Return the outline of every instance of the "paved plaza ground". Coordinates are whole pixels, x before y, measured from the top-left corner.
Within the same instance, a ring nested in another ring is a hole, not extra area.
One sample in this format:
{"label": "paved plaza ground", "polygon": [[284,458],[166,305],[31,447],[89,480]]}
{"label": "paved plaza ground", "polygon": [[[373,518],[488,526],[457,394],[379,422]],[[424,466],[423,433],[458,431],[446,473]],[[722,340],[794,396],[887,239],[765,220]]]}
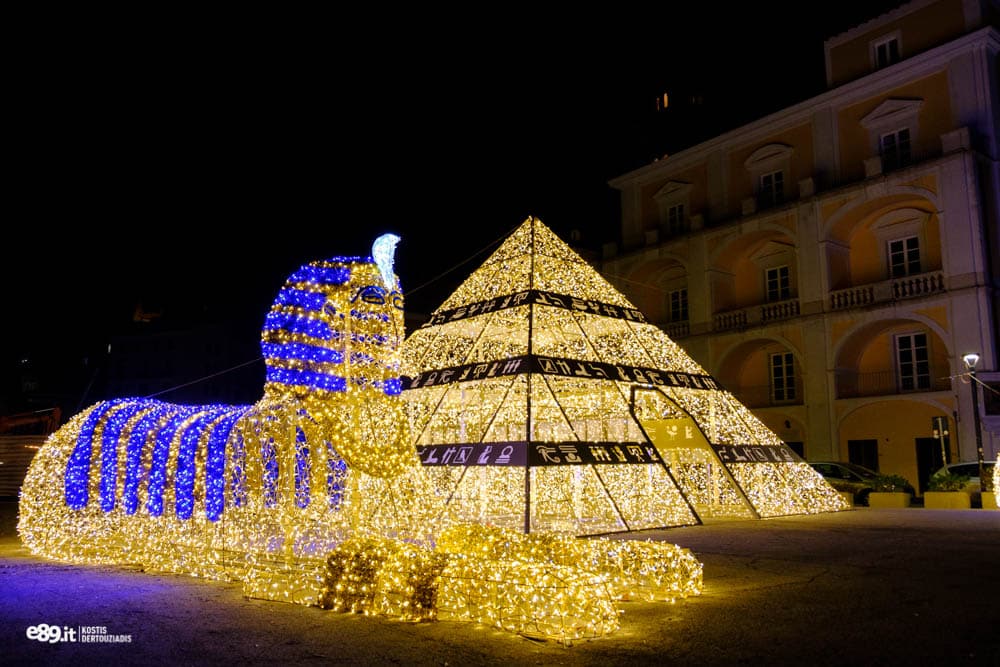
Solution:
{"label": "paved plaza ground", "polygon": [[[608,637],[568,645],[537,641],[469,624],[441,622],[411,623],[245,598],[238,583],[219,583],[182,576],[150,574],[124,568],[64,565],[30,556],[14,532],[16,503],[0,502],[0,605],[2,664],[280,665],[640,665],[984,665],[1000,667],[1000,510],[860,509],[838,513],[752,521],[728,521],[637,535],[689,547],[704,564],[704,593],[675,603],[623,603],[622,629]],[[27,627],[44,623],[68,627],[100,626],[117,635],[131,635],[129,644],[44,643],[26,638]]]}

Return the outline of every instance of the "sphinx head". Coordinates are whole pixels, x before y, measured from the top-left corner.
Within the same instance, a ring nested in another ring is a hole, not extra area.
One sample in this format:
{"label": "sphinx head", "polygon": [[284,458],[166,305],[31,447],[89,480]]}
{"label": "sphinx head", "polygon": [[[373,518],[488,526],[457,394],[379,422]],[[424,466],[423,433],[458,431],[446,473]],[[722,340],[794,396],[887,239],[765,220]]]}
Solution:
{"label": "sphinx head", "polygon": [[270,398],[324,401],[344,392],[384,393],[391,396],[399,394],[399,348],[404,336],[403,296],[392,268],[395,247],[400,237],[388,233],[374,240],[371,257],[336,257],[303,265],[288,278],[269,311],[262,332],[262,350],[266,365],[265,395]]}

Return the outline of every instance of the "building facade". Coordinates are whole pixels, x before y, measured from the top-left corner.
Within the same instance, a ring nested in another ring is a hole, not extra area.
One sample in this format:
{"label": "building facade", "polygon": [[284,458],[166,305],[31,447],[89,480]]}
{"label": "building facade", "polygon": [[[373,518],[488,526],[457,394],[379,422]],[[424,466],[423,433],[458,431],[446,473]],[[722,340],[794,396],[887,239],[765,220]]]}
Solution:
{"label": "building facade", "polygon": [[807,460],[846,460],[905,477],[919,489],[943,461],[972,461],[978,458],[972,389],[962,356],[979,353],[976,377],[990,386],[977,386],[984,459],[995,460],[1000,449],[1000,410],[992,390],[999,388],[998,357],[1000,182],[1000,100],[998,63],[1000,12],[997,2],[974,0],[915,0],[825,41],[827,92],[611,180],[622,199],[621,249],[604,255],[601,269],[630,299]]}

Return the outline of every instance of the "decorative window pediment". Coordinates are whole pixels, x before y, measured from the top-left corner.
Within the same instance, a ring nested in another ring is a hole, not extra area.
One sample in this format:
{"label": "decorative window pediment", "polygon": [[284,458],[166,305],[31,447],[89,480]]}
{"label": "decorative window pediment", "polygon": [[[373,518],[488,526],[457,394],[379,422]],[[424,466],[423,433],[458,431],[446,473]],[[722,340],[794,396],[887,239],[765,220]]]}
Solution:
{"label": "decorative window pediment", "polygon": [[891,126],[904,126],[917,116],[924,103],[923,99],[910,99],[890,98],[880,104],[860,120],[862,126],[871,131]]}
{"label": "decorative window pediment", "polygon": [[794,246],[788,243],[769,240],[750,255],[749,259],[759,267],[764,269],[787,263],[794,258]]}
{"label": "decorative window pediment", "polygon": [[653,195],[654,199],[665,203],[683,200],[689,197],[693,184],[679,181],[669,181]]}
{"label": "decorative window pediment", "polygon": [[744,163],[745,168],[750,171],[758,173],[783,168],[785,164],[789,161],[794,151],[793,147],[780,143],[770,143],[757,149],[748,157]]}

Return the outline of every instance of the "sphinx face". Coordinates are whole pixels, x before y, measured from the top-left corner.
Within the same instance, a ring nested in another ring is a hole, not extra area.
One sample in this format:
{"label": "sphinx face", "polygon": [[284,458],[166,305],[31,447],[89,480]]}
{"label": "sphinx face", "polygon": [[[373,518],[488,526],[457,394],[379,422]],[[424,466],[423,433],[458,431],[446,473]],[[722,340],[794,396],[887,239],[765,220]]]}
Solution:
{"label": "sphinx face", "polygon": [[403,297],[397,283],[386,286],[377,265],[358,258],[335,258],[327,261],[314,262],[299,269],[286,282],[267,316],[262,334],[262,347],[267,369],[265,393],[272,398],[311,401],[333,399],[329,394],[375,390],[391,395],[399,394],[399,349],[404,336]]}
{"label": "sphinx face", "polygon": [[284,285],[266,319],[262,335],[262,348],[266,361],[265,401],[297,422],[306,421],[316,426],[312,438],[324,439],[350,467],[378,477],[393,477],[411,464],[415,453],[409,441],[400,378],[400,350],[404,335],[403,295],[393,274],[387,284],[384,246],[380,263],[361,258],[339,258],[311,263],[296,271]]}

